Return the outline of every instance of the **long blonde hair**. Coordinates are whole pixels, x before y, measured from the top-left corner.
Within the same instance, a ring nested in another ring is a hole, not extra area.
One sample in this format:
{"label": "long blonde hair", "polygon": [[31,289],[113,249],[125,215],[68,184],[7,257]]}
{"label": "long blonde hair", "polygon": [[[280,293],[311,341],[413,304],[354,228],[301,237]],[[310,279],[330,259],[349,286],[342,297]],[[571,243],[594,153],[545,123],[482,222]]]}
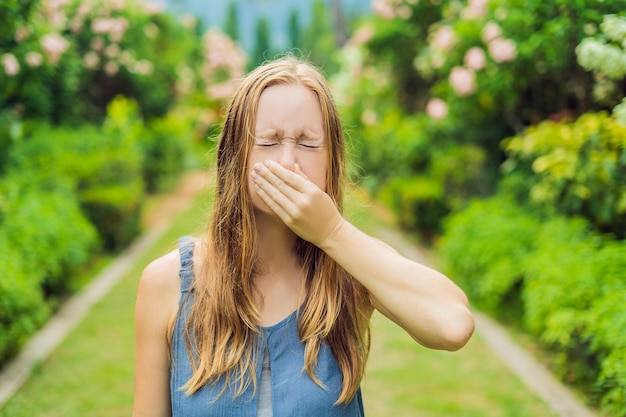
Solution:
{"label": "long blonde hair", "polygon": [[[201,247],[204,262],[193,283],[193,300],[186,326],[187,349],[192,363],[193,375],[183,387],[190,395],[208,383],[214,383],[221,377],[236,387],[235,395],[241,395],[251,382],[256,389],[255,365],[259,359],[255,347],[255,340],[260,330],[258,324],[260,315],[255,300],[252,279],[257,267],[254,213],[248,193],[246,167],[253,136],[258,103],[263,90],[274,85],[295,84],[307,87],[317,96],[324,119],[328,148],[327,192],[341,212],[344,187],[345,147],[338,111],[324,77],[311,65],[292,57],[286,57],[258,67],[243,80],[230,103],[219,142],[217,156],[217,174],[213,214],[206,244]],[[366,289],[320,249],[299,238],[294,249],[303,267],[305,300],[298,314],[299,337],[305,345],[305,370],[318,385],[323,385],[313,372],[321,345],[326,341],[333,352],[343,376],[343,385],[337,403],[346,404],[354,397],[363,376],[369,350],[369,320],[372,309]]]}

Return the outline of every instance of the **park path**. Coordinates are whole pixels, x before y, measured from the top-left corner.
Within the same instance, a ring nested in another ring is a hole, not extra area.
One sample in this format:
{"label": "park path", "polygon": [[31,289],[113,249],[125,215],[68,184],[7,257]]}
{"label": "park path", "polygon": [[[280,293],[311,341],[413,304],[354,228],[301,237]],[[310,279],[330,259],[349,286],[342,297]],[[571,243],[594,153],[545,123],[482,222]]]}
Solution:
{"label": "park path", "polygon": [[[34,365],[46,359],[71,330],[79,323],[93,305],[103,298],[117,282],[135,263],[138,257],[151,247],[167,229],[172,219],[189,206],[197,195],[208,188],[208,174],[203,171],[195,171],[186,175],[181,184],[175,191],[161,199],[151,211],[146,214],[145,231],[128,249],[121,254],[105,269],[94,278],[90,284],[64,304],[57,314],[29,341],[18,356],[4,368],[0,374],[0,409],[28,378]],[[550,372],[512,339],[501,325],[479,312],[475,312],[476,330],[494,353],[525,385],[552,408],[560,417],[597,417],[594,413],[582,404],[572,392],[558,381]],[[427,265],[433,265],[434,257],[429,252],[410,241],[407,236],[390,226],[381,226],[375,230],[374,234],[395,248],[406,257]]]}

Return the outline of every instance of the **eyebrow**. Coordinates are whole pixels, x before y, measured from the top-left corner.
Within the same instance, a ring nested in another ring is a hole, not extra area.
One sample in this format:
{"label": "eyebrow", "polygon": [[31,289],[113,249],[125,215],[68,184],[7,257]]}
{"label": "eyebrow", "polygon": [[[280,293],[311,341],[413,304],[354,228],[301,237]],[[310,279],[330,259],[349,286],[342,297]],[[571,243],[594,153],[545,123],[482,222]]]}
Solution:
{"label": "eyebrow", "polygon": [[[282,139],[287,138],[282,135],[282,130],[272,129],[266,129],[259,132],[255,132],[255,137],[262,138],[273,138]],[[293,139],[299,139],[324,140],[324,135],[320,135],[314,132],[310,129],[305,129],[301,134]]]}

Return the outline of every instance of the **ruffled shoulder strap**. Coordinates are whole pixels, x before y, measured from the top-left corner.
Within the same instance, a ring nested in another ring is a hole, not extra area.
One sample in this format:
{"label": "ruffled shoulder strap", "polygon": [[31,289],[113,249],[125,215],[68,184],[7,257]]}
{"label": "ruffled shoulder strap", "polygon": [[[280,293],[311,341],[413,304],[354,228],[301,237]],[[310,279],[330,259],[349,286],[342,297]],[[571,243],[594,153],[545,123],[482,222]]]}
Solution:
{"label": "ruffled shoulder strap", "polygon": [[193,251],[195,244],[195,239],[189,236],[185,236],[178,239],[179,250],[181,263],[179,274],[181,281],[181,294],[187,293],[191,287],[194,278],[193,261]]}

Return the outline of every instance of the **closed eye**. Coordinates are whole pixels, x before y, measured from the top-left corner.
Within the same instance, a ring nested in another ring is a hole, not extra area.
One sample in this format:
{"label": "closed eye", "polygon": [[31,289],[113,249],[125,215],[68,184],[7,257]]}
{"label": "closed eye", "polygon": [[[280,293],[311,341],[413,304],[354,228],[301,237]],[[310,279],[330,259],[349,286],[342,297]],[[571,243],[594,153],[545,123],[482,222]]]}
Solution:
{"label": "closed eye", "polygon": [[270,147],[275,146],[280,144],[281,143],[277,140],[271,139],[267,139],[263,138],[265,139],[257,139],[254,141],[254,145],[262,147]]}
{"label": "closed eye", "polygon": [[303,143],[299,143],[299,146],[303,147],[307,149],[317,149],[321,147],[321,145],[315,144]]}

